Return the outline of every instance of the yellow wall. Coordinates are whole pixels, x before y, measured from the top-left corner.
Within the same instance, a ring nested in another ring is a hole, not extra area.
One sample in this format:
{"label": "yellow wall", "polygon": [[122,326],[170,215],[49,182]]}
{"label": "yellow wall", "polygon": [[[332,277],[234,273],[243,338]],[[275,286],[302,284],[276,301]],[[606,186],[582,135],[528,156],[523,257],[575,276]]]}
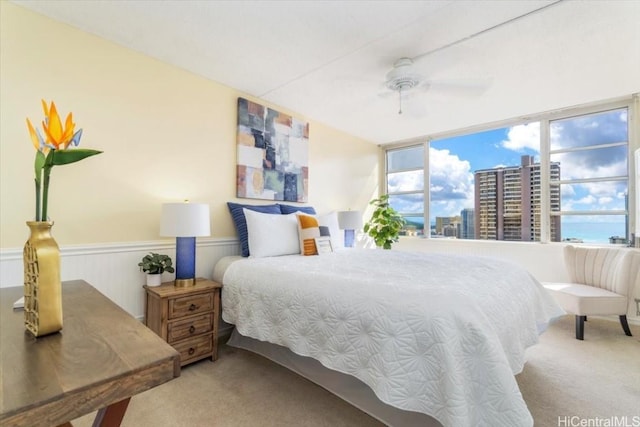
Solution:
{"label": "yellow wall", "polygon": [[[84,131],[81,147],[103,150],[103,154],[69,165],[53,168],[50,192],[49,215],[55,221],[54,236],[60,245],[158,240],[160,208],[162,202],[188,200],[210,203],[213,237],[230,237],[236,234],[225,202],[235,200],[235,186],[237,97],[241,96],[270,105],[238,91],[119,46],[4,1],[0,2],[0,248],[21,247],[29,234],[25,222],[34,216],[33,160],[34,154],[25,122],[27,116],[35,124],[43,120],[40,99],[54,100],[62,115],[72,110],[77,126]],[[295,112],[271,105],[279,110],[310,122],[310,169],[309,202],[320,212],[348,209],[364,209],[377,188],[378,149],[375,145],[335,130]],[[268,203],[264,201],[247,201],[251,203]]]}

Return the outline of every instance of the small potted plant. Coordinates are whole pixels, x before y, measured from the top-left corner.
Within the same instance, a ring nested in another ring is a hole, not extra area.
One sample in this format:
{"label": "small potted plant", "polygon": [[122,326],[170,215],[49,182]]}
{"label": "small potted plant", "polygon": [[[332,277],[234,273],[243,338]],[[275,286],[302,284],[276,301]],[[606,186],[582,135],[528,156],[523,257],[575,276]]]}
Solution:
{"label": "small potted plant", "polygon": [[167,255],[155,253],[152,252],[144,256],[138,265],[143,272],[147,273],[147,286],[157,286],[161,284],[161,279],[162,273],[166,271],[172,274],[175,270],[172,266],[172,259]]}
{"label": "small potted plant", "polygon": [[386,249],[391,249],[392,243],[397,242],[399,238],[399,234],[406,222],[404,218],[388,203],[389,195],[383,195],[376,199],[372,200],[370,204],[376,206],[371,218],[364,226],[364,232],[373,238],[377,246]]}

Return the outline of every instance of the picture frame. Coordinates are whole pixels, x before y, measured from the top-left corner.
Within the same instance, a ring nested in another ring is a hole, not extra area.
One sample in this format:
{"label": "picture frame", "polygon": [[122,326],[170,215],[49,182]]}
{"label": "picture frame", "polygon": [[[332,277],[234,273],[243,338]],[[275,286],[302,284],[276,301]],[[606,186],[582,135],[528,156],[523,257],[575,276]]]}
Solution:
{"label": "picture frame", "polygon": [[261,104],[239,97],[238,104],[237,136],[236,141],[237,148],[236,197],[241,198],[299,202],[307,202],[309,183],[309,123]]}
{"label": "picture frame", "polygon": [[315,241],[316,247],[318,254],[319,255],[320,255],[333,252],[330,236],[321,236],[323,237],[318,237],[314,239]]}

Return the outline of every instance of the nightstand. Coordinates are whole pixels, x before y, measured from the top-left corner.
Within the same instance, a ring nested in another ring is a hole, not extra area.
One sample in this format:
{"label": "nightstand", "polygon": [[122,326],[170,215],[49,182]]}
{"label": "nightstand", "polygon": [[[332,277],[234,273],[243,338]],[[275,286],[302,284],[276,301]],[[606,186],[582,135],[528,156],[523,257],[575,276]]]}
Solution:
{"label": "nightstand", "polygon": [[213,362],[217,359],[218,329],[220,310],[220,293],[222,285],[216,282],[201,278],[197,278],[194,286],[182,287],[175,287],[173,282],[167,282],[155,287],[146,285],[145,324],[180,353],[182,366],[210,356]]}

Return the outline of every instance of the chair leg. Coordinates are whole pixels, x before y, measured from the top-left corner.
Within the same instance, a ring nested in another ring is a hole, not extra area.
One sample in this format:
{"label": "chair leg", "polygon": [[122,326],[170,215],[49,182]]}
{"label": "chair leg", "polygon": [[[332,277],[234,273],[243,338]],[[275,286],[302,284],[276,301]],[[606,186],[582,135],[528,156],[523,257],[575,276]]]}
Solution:
{"label": "chair leg", "polygon": [[630,329],[628,324],[626,315],[620,315],[619,318],[620,318],[620,322],[624,331],[627,336],[632,336]]}
{"label": "chair leg", "polygon": [[586,317],[586,316],[575,315],[576,322],[575,326],[576,332],[576,339],[581,340],[583,340],[584,332],[584,321]]}

